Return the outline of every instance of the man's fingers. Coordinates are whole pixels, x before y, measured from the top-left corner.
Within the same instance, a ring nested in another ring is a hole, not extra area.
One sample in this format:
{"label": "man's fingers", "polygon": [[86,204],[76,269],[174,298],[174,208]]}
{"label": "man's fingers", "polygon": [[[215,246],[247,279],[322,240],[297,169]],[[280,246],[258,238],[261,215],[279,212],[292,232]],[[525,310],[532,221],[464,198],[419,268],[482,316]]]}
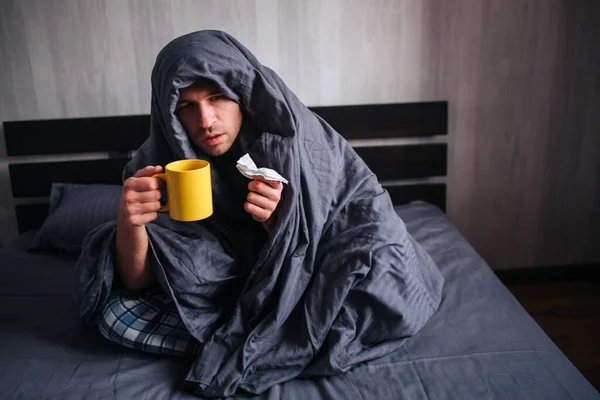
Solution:
{"label": "man's fingers", "polygon": [[270,181],[266,180],[265,182],[271,186],[273,188],[279,191],[282,191],[283,187],[283,183],[279,181]]}
{"label": "man's fingers", "polygon": [[272,226],[268,227],[264,224],[270,223],[272,225],[274,222],[274,213],[280,200],[283,187],[282,182],[276,181],[269,181],[259,176],[255,176],[253,180],[248,185],[249,193],[247,196],[247,201],[244,205],[245,210],[250,213],[254,220],[262,223],[269,232]]}
{"label": "man's fingers", "polygon": [[126,204],[123,209],[124,213],[128,220],[130,224],[135,225],[139,225],[147,223],[157,218],[158,214],[157,213],[161,205],[157,200],[153,202],[139,203]]}
{"label": "man's fingers", "polygon": [[134,176],[128,179],[124,183],[124,191],[146,192],[156,190],[161,188],[164,186],[164,182],[160,179],[156,178],[152,178],[153,175],[162,172],[162,166],[148,166],[137,171]]}
{"label": "man's fingers", "polygon": [[163,187],[164,183],[161,179],[148,177],[134,177],[126,180],[124,184],[124,189],[128,191],[145,192],[157,190]]}
{"label": "man's fingers", "polygon": [[154,200],[156,201],[144,202],[145,203],[137,202],[126,202],[124,206],[126,211],[128,215],[136,215],[148,213],[158,211],[161,206],[160,201]]}
{"label": "man's fingers", "polygon": [[150,177],[155,174],[163,172],[162,171],[162,166],[146,166],[146,167],[139,170],[135,173],[134,177],[137,178],[146,177]]}
{"label": "man's fingers", "polygon": [[277,182],[280,186],[277,188],[275,188],[270,184],[262,181],[254,180],[249,183],[248,188],[251,192],[255,192],[260,194],[268,198],[273,201],[278,202],[281,196],[282,186],[281,182]]}
{"label": "man's fingers", "polygon": [[269,198],[265,197],[261,194],[254,192],[249,192],[247,196],[247,202],[263,209],[267,210],[271,212],[274,211],[277,205],[277,202]]}
{"label": "man's fingers", "polygon": [[247,202],[244,205],[244,209],[252,216],[255,221],[262,222],[266,221],[271,215],[273,213],[269,211],[259,207],[257,205]]}
{"label": "man's fingers", "polygon": [[256,175],[252,176],[252,179],[258,181],[263,182],[275,189],[282,189],[282,187],[283,183],[279,181],[273,180],[268,180],[263,177],[259,175]]}
{"label": "man's fingers", "polygon": [[141,214],[152,213],[157,211],[161,208],[160,202],[156,201],[153,202],[141,203],[140,203],[134,206],[136,215],[137,214]]}
{"label": "man's fingers", "polygon": [[132,190],[127,193],[125,198],[125,202],[129,204],[136,203],[144,203],[151,202],[160,201],[161,197],[161,193],[159,190],[143,191],[138,192]]}
{"label": "man's fingers", "polygon": [[159,173],[163,170],[161,166],[148,166],[137,171],[134,176],[127,179],[123,185],[123,189],[119,212],[131,225],[141,226],[155,220],[158,216],[158,211],[160,207],[160,201],[161,193],[159,189],[164,185],[163,181],[157,178],[152,178],[152,175]]}

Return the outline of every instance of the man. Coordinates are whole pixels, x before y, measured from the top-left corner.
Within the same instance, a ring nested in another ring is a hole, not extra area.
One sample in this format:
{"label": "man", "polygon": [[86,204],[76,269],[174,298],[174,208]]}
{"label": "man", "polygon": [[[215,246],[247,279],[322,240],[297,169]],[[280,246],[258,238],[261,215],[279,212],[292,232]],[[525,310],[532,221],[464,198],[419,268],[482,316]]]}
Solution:
{"label": "man", "polygon": [[[100,330],[105,337],[122,345],[150,352],[179,355],[194,351],[196,343],[182,324],[176,310],[163,292],[154,290],[144,294],[155,283],[148,257],[148,237],[144,226],[157,218],[160,205],[162,181],[152,176],[163,171],[162,167],[150,165],[138,170],[134,176],[125,180],[117,223],[115,242],[115,266],[125,291],[116,291],[111,295],[103,312]],[[239,104],[224,95],[212,80],[199,79],[190,86],[181,90],[175,113],[192,143],[212,159],[213,167],[229,177],[228,182],[237,187],[235,191],[240,198],[246,192],[243,208],[269,232],[276,221],[275,210],[280,199],[283,186],[281,182],[275,181],[269,182],[259,178],[246,184],[247,180],[234,169],[235,162],[243,155],[238,136],[244,119]],[[254,233],[262,247],[265,237],[257,226]],[[133,316],[128,322],[123,322],[125,315]],[[161,332],[149,336],[148,332]]]}
{"label": "man", "polygon": [[[76,295],[83,319],[98,325],[107,338],[132,347],[168,353],[193,353],[195,358],[186,379],[200,394],[217,397],[245,393],[262,393],[274,384],[295,378],[339,374],[357,364],[394,352],[426,323],[440,303],[443,280],[432,260],[407,232],[403,222],[394,211],[389,196],[366,165],[340,135],[303,105],[275,73],[263,65],[242,45],[224,32],[200,31],[173,40],[158,55],[152,75],[151,135],[124,170],[124,190],[118,222],[102,225],[88,235],[77,269]],[[214,214],[206,220],[192,223],[173,221],[165,213],[158,214],[158,182],[150,177],[170,161],[187,158],[204,158],[214,165],[213,184]],[[289,181],[289,185],[246,179],[236,171],[235,161],[248,152],[258,165],[274,169]],[[140,294],[125,294],[123,288]]]}
{"label": "man", "polygon": [[[147,261],[148,239],[144,225],[157,219],[160,206],[160,180],[151,176],[162,171],[162,166],[146,166],[136,172],[134,176],[125,180],[116,233],[116,264],[126,289],[130,291],[138,291],[149,288],[153,281],[151,269]],[[213,158],[213,162],[225,171],[234,166],[235,161],[243,155],[238,146],[231,149],[237,139],[242,123],[242,113],[238,104],[224,95],[214,82],[201,79],[181,91],[176,108],[176,114],[192,142],[207,155]],[[255,221],[261,222],[266,230],[270,231],[274,225],[276,216],[274,212],[280,199],[283,186],[279,181],[267,182],[260,180],[254,180],[248,184],[248,192],[244,208]],[[222,162],[218,159],[231,150],[231,154]],[[230,176],[232,183],[241,186],[237,178]],[[239,173],[234,172],[235,177],[240,177]]]}

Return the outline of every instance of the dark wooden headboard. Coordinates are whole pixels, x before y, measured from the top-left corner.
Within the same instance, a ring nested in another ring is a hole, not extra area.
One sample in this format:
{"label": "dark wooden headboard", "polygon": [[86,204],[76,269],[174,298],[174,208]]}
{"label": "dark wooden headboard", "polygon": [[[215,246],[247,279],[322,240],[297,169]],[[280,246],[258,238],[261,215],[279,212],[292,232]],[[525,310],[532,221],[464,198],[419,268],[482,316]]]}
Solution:
{"label": "dark wooden headboard", "polygon": [[[15,201],[19,233],[38,228],[46,217],[49,192],[52,182],[93,183],[121,183],[121,173],[132,153],[149,135],[150,115],[125,116],[3,122],[12,191]],[[447,152],[446,140],[448,115],[448,102],[424,102],[395,104],[310,107],[349,141],[386,188],[395,205],[420,199],[436,205],[445,211],[446,194]]]}

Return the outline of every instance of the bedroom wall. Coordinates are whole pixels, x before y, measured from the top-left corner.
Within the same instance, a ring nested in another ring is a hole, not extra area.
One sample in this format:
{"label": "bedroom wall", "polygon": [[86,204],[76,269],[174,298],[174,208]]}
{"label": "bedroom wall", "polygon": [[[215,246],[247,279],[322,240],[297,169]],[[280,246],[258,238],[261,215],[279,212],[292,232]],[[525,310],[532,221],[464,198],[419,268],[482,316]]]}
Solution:
{"label": "bedroom wall", "polygon": [[[594,42],[599,33],[600,3],[594,0],[392,0],[362,1],[340,0],[294,2],[270,0],[239,1],[55,0],[3,0],[0,4],[0,121],[14,120],[149,113],[149,77],[155,55],[171,38],[194,30],[212,28],[226,30],[239,39],[265,63],[277,71],[307,105],[323,105],[436,100],[450,101],[448,213],[452,221],[491,265],[496,268],[600,262],[600,120],[600,57]],[[16,229],[3,136],[0,140],[0,242],[16,236]]]}

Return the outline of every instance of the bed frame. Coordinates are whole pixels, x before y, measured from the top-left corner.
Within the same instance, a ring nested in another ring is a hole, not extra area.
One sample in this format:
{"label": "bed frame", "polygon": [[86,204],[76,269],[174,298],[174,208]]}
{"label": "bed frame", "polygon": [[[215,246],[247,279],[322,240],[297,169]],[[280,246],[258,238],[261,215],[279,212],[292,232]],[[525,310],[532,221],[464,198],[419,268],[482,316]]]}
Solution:
{"label": "bed frame", "polygon": [[[123,116],[24,121],[8,121],[3,123],[9,166],[9,171],[19,233],[40,227],[48,212],[48,198],[52,182],[91,183],[120,183],[123,168],[134,152],[149,135],[150,115]],[[418,103],[317,107],[310,108],[327,121],[350,142],[388,191],[394,204],[401,204],[416,200],[424,200],[445,210],[446,202],[447,144],[448,102],[422,102]]]}

